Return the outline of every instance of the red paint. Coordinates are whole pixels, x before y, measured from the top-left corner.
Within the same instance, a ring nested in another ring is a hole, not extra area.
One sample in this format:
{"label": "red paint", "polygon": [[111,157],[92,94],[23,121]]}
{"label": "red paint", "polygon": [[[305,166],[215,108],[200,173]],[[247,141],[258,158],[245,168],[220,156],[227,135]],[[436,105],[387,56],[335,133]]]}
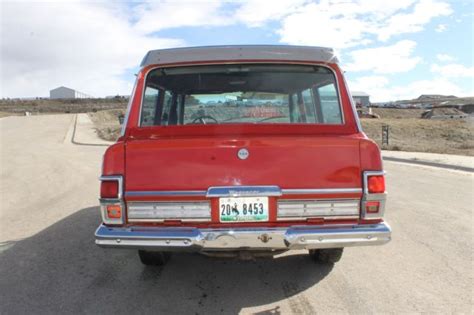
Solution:
{"label": "red paint", "polygon": [[[105,152],[102,175],[122,175],[124,179],[124,191],[189,190],[206,190],[211,186],[252,185],[276,185],[283,189],[310,188],[362,188],[362,172],[366,170],[382,170],[381,152],[375,143],[358,130],[343,75],[337,64],[303,62],[299,61],[262,60],[214,61],[157,65],[145,67],[138,74],[135,92],[132,96],[130,113],[124,136]],[[245,124],[164,126],[138,127],[140,106],[145,78],[149,71],[158,67],[172,67],[205,64],[235,64],[240,63],[264,63],[324,65],[334,70],[339,84],[340,98],[344,115],[344,125],[280,124]],[[205,223],[188,223],[177,221],[167,221],[166,225],[190,226],[204,228],[222,227],[226,226],[241,227],[265,226],[276,227],[303,224],[325,225],[340,224],[372,224],[382,220],[332,220],[314,219],[302,221],[276,221],[277,198],[271,197],[269,201],[269,223],[219,223],[218,198],[211,198],[212,221]],[[361,193],[349,194],[304,195],[283,195],[283,199],[314,199],[361,198]],[[126,201],[175,201],[206,200],[205,196],[197,197],[126,197]],[[250,151],[250,157],[244,161],[237,158],[237,151],[244,147]],[[164,225],[155,223],[143,223],[143,225]]]}

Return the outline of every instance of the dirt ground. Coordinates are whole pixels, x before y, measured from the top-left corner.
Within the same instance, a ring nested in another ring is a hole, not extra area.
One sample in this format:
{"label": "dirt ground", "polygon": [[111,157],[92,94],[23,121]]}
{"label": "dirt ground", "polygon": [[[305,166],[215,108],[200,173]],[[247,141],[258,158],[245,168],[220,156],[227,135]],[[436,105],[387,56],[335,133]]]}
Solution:
{"label": "dirt ground", "polygon": [[[439,120],[421,119],[421,113],[425,110],[415,109],[374,109],[372,110],[383,118],[379,119],[361,119],[364,131],[368,136],[376,141],[383,149],[399,151],[420,152],[451,154],[474,156],[474,120]],[[115,141],[120,133],[120,127],[118,119],[118,115],[125,110],[108,110],[89,114],[92,120],[97,127],[98,134],[103,140]],[[381,146],[382,129],[382,125],[389,125],[389,145]]]}
{"label": "dirt ground", "polygon": [[125,115],[125,110],[121,109],[115,109],[113,110],[108,110],[89,113],[89,116],[96,127],[97,132],[100,138],[109,141],[115,141],[119,136],[121,127],[119,121],[119,115]]}
{"label": "dirt ground", "polygon": [[371,138],[381,145],[382,131],[382,125],[389,125],[389,145],[381,146],[384,149],[399,151],[422,152],[464,155],[474,156],[474,137],[472,136],[474,131],[474,120],[441,120],[419,119],[385,119],[361,119],[364,132]]}
{"label": "dirt ground", "polygon": [[34,115],[48,113],[48,114],[57,113],[81,113],[115,109],[125,109],[128,100],[124,98],[111,98],[109,99],[68,99],[66,100],[52,99],[18,100],[14,99],[4,99],[0,100],[0,112],[24,115],[26,111]]}

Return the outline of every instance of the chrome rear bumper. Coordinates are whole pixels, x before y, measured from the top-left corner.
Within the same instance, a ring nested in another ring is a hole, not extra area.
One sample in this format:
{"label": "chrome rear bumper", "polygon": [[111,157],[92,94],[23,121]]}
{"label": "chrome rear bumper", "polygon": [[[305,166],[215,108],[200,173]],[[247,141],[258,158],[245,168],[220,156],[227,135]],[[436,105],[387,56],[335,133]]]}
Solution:
{"label": "chrome rear bumper", "polygon": [[354,246],[381,245],[391,241],[391,227],[386,223],[382,223],[370,225],[336,226],[296,226],[281,228],[230,228],[207,229],[172,227],[141,227],[137,226],[127,227],[113,227],[100,225],[95,234],[96,244],[102,247],[129,248],[168,251],[215,251],[238,250],[277,250],[300,249],[334,248]]}

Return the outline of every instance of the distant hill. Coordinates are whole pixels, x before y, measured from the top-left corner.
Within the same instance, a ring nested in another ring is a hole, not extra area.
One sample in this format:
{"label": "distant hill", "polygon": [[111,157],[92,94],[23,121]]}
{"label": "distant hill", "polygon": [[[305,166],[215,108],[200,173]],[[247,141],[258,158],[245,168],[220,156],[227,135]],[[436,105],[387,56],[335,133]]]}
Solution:
{"label": "distant hill", "polygon": [[417,100],[431,100],[448,99],[457,98],[456,96],[452,95],[447,96],[443,95],[435,94],[423,94],[418,97]]}

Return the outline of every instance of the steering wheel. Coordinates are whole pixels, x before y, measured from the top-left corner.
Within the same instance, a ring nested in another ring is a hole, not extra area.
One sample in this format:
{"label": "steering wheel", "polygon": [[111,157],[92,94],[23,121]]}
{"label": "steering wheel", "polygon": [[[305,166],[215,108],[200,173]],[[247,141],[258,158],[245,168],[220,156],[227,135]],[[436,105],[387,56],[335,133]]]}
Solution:
{"label": "steering wheel", "polygon": [[198,122],[198,121],[203,124],[205,125],[206,123],[205,119],[208,119],[213,120],[213,123],[218,123],[218,121],[213,117],[209,115],[201,115],[203,116],[196,117],[192,122],[192,124],[194,124]]}

